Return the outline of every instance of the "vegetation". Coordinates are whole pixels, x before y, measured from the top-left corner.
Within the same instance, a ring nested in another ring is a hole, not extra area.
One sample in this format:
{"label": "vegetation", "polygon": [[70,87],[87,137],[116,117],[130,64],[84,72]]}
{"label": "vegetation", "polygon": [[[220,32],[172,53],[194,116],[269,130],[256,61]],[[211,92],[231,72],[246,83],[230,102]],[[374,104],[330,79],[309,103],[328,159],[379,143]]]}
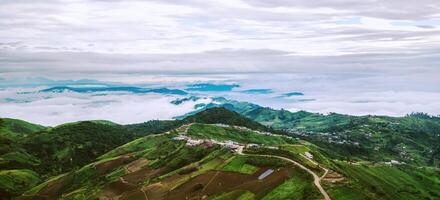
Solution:
{"label": "vegetation", "polygon": [[[121,125],[106,121],[87,121],[70,123],[51,128],[32,124],[18,120],[0,119],[0,196],[9,199],[25,193],[24,199],[45,197],[53,199],[96,199],[104,196],[108,198],[135,199],[141,188],[155,188],[153,192],[145,190],[148,195],[164,195],[190,196],[198,192],[209,194],[207,199],[321,199],[321,195],[314,185],[312,176],[284,160],[273,157],[263,157],[259,155],[277,155],[295,160],[319,175],[323,174],[322,165],[344,177],[341,182],[320,181],[332,199],[390,199],[440,199],[439,146],[439,118],[417,113],[400,118],[373,116],[358,117],[336,114],[323,115],[304,112],[291,113],[284,110],[277,111],[241,102],[228,102],[224,99],[217,99],[228,109],[220,108],[208,109],[182,120],[164,121],[152,121],[139,124]],[[185,133],[186,126],[178,127],[193,122],[197,122],[187,128],[187,135],[193,138],[210,139],[221,141],[229,140],[243,144],[260,144],[245,149],[246,155],[238,155],[226,147],[207,143],[192,146],[183,141],[174,139],[178,133]],[[256,180],[255,173],[261,168],[284,169],[285,175],[277,182]],[[287,132],[275,131],[251,120],[252,119],[281,130],[286,130],[303,141],[280,135],[272,135],[264,132],[287,134]],[[394,159],[407,164],[386,165],[382,162]],[[304,157],[305,151],[313,154],[313,162]],[[229,110],[244,113],[248,118],[243,117]],[[227,182],[231,177],[240,181]],[[221,181],[218,177],[228,177]],[[209,187],[211,180],[214,185]],[[214,125],[224,124],[233,126]]]}
{"label": "vegetation", "polygon": [[11,139],[18,139],[27,135],[33,133],[46,129],[46,127],[40,125],[34,124],[20,120],[16,119],[4,118],[0,118],[0,136]]}
{"label": "vegetation", "polygon": [[209,199],[210,200],[229,200],[233,199],[240,200],[253,200],[255,199],[255,195],[251,192],[247,191],[237,190],[235,191],[234,191],[222,194]]}
{"label": "vegetation", "polygon": [[222,107],[217,108],[213,108],[200,112],[195,115],[190,116],[186,117],[183,121],[188,122],[192,122],[210,124],[216,124],[214,123],[233,125],[246,127],[255,130],[266,131],[270,130],[268,128],[239,114],[226,109]]}
{"label": "vegetation", "polygon": [[285,182],[277,187],[261,199],[263,200],[282,199],[319,199],[321,195],[317,189],[313,184],[313,178],[307,173],[303,173],[300,171],[295,171],[290,179],[286,180]]}
{"label": "vegetation", "polygon": [[[41,180],[47,179],[52,176],[72,171],[92,162],[103,154],[121,145],[131,141],[141,136],[168,130],[176,127],[182,122],[174,121],[152,121],[139,124],[125,125],[125,126],[106,121],[97,120],[95,121],[87,121],[64,124],[53,128],[49,128],[25,122],[20,120],[8,119],[0,119],[0,168],[2,173],[5,170],[26,170],[31,169],[37,173]],[[9,189],[4,185],[0,185],[0,189],[5,195],[14,196],[21,193],[21,189],[11,193]]]}
{"label": "vegetation", "polygon": [[79,166],[82,166],[89,163],[104,153],[113,149],[118,146],[128,142],[136,138],[135,134],[131,132],[127,132],[122,126],[113,124],[86,121],[59,126],[37,134],[26,137],[23,143],[25,149],[41,160],[44,160],[39,167],[37,171],[42,174],[57,174],[65,172]]}
{"label": "vegetation", "polygon": [[[371,199],[375,199],[379,198],[386,199],[436,199],[440,198],[440,172],[438,171],[427,169],[418,169],[408,166],[395,167],[387,166],[354,165],[343,162],[337,162],[340,172],[344,174],[344,175],[353,179],[354,188],[363,188],[362,192],[364,196],[367,196]],[[354,189],[338,188],[335,193],[343,193],[338,195],[345,196],[347,192]]]}
{"label": "vegetation", "polygon": [[227,165],[223,167],[223,170],[227,171],[231,171],[236,172],[247,174],[252,174],[258,170],[258,168],[252,165],[247,163],[247,157],[245,156],[237,155],[239,156],[235,156]]}
{"label": "vegetation", "polygon": [[327,156],[334,159],[351,160],[368,160],[376,162],[382,162],[395,160],[420,166],[431,166],[440,167],[440,148],[438,145],[440,142],[440,117],[430,116],[424,113],[413,113],[404,117],[370,116],[354,116],[332,113],[327,115],[307,112],[306,111],[292,112],[283,109],[279,110],[263,107],[250,103],[230,100],[221,97],[215,98],[216,104],[208,104],[199,110],[209,109],[213,107],[222,107],[240,114],[252,120],[267,126],[278,131],[271,131],[280,134],[289,134],[312,142],[317,145],[325,151]]}
{"label": "vegetation", "polygon": [[16,195],[18,195],[31,188],[37,184],[40,180],[38,174],[31,170],[4,170],[0,171],[0,197],[6,198],[10,198]]}

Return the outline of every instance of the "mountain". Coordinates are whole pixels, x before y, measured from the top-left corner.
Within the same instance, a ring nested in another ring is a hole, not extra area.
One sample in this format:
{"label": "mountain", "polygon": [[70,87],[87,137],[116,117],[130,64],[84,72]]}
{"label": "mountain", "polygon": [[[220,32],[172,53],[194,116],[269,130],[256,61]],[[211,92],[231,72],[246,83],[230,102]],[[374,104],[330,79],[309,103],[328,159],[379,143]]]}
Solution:
{"label": "mountain", "polygon": [[440,142],[440,118],[436,117],[428,116],[422,113],[416,113],[403,117],[374,116],[370,115],[364,116],[354,116],[332,113],[326,115],[304,111],[292,112],[283,109],[277,110],[246,102],[242,102],[226,99],[222,97],[213,98],[212,103],[207,104],[197,110],[179,118],[183,118],[189,115],[193,115],[206,109],[222,107],[240,114],[252,120],[267,126],[273,129],[283,131],[293,136],[305,139],[313,142],[321,147],[326,149],[328,156],[339,159],[368,160],[376,162],[386,162],[392,160],[424,166],[440,166],[440,147],[437,146]]}
{"label": "mountain", "polygon": [[239,126],[250,128],[255,130],[268,131],[269,129],[265,126],[264,126],[259,123],[245,117],[237,113],[222,107],[216,107],[207,109],[197,113],[194,115],[189,116],[183,119],[184,122],[195,123],[193,122],[200,123],[213,124],[217,123],[224,124]]}
{"label": "mountain", "polygon": [[[233,102],[220,97],[212,108],[204,108],[195,114],[179,120],[151,121],[137,124],[123,125],[101,120],[68,123],[54,127],[46,127],[18,121],[23,128],[8,129],[19,135],[19,139],[0,137],[1,146],[0,165],[0,196],[6,199],[144,199],[205,199],[321,199],[327,196],[332,199],[440,199],[440,171],[437,165],[439,152],[435,145],[437,139],[430,136],[437,131],[438,118],[417,113],[400,118],[372,116],[359,117],[337,114],[324,115],[305,112],[292,113],[285,110],[275,110],[244,102]],[[286,127],[274,129],[251,119],[270,121],[272,117],[277,124],[286,123]],[[370,141],[381,142],[389,147],[368,152]],[[433,152],[421,152],[415,147],[434,148]],[[362,138],[373,130],[377,130],[369,139]],[[400,156],[408,156],[416,159],[407,161]],[[240,111],[247,114],[243,116]]]}
{"label": "mountain", "polygon": [[161,134],[144,136],[116,148],[102,155],[95,161],[61,175],[55,176],[25,192],[19,199],[221,199],[322,199],[327,196],[332,199],[436,199],[440,197],[439,171],[428,168],[418,168],[408,165],[393,166],[382,164],[358,163],[336,160],[326,157],[318,146],[286,136],[267,133],[243,127],[218,124],[190,123]]}
{"label": "mountain", "polygon": [[[55,127],[44,127],[19,120],[9,119],[0,119],[2,133],[4,136],[0,135],[0,142],[2,145],[0,149],[0,169],[7,170],[25,170],[26,174],[32,174],[32,177],[43,179],[58,174],[64,173],[78,168],[93,161],[101,155],[113,149],[118,146],[143,136],[165,132],[178,127],[185,123],[195,122],[220,123],[240,125],[265,131],[265,127],[238,114],[225,109],[219,108],[206,111],[183,120],[154,120],[137,124],[121,125],[108,121],[100,120],[76,122],[63,124]],[[10,196],[18,193],[13,194],[4,191],[3,194]],[[34,184],[33,179],[28,180]],[[15,176],[9,175],[9,179]]]}
{"label": "mountain", "polygon": [[[151,121],[139,124],[121,125],[112,122],[100,120],[92,121],[86,121],[63,124],[53,128],[36,125],[19,120],[2,119],[2,131],[0,137],[0,168],[2,173],[0,173],[0,196],[7,197],[11,197],[20,194],[41,181],[49,177],[74,170],[93,161],[99,156],[119,146],[135,139],[146,135],[165,131],[178,126],[181,122],[173,121]],[[10,133],[17,135],[11,138],[2,135],[12,135]],[[5,133],[3,130],[9,130]]]}
{"label": "mountain", "polygon": [[85,93],[100,92],[121,92],[142,93],[157,93],[164,94],[183,95],[187,95],[188,93],[182,90],[175,89],[161,88],[149,88],[133,87],[123,86],[101,87],[77,87],[59,86],[55,86],[57,87],[53,87],[41,90],[38,92],[43,92],[60,93],[68,91],[69,92]]}

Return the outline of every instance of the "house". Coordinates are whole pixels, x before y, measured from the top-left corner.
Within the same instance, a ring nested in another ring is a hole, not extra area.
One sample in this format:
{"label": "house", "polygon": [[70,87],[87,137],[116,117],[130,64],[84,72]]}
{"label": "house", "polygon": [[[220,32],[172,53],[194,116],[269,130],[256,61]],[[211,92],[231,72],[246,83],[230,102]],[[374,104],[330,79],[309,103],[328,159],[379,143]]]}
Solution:
{"label": "house", "polygon": [[313,159],[313,155],[311,153],[307,152],[304,153],[304,154],[307,158],[312,159]]}

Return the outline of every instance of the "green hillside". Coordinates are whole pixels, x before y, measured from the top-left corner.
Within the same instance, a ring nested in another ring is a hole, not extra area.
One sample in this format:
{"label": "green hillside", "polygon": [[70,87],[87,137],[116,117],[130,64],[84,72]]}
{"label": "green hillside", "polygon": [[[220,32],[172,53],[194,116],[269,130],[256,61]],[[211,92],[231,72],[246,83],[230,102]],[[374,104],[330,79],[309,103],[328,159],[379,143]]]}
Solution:
{"label": "green hillside", "polygon": [[31,170],[4,170],[0,171],[0,196],[6,198],[10,198],[16,195],[18,195],[24,192],[28,189],[35,186],[41,181],[38,175],[38,174]]}
{"label": "green hillside", "polygon": [[[61,175],[55,176],[27,191],[17,199],[59,199],[145,199],[145,195],[150,199],[270,199],[322,199],[322,195],[313,182],[311,174],[299,166],[281,158],[291,159],[324,179],[319,181],[331,199],[438,199],[439,195],[440,172],[433,168],[417,168],[409,165],[391,166],[380,164],[338,161],[325,156],[322,148],[307,142],[280,135],[274,135],[238,126],[234,126],[195,123],[183,126],[162,134],[145,136],[122,145],[102,155],[95,161]],[[228,140],[235,145],[244,146],[244,154],[239,153],[234,147],[228,146]],[[312,159],[305,158],[306,152],[314,155]],[[274,171],[261,178],[269,169]]]}
{"label": "green hillside", "polygon": [[[187,199],[322,199],[324,194],[314,183],[314,174],[330,199],[439,199],[440,171],[436,165],[438,161],[437,132],[438,118],[415,114],[400,118],[369,116],[357,117],[336,114],[322,115],[304,112],[292,113],[283,110],[277,111],[265,108],[258,112],[259,119],[264,119],[263,113],[272,113],[278,120],[295,119],[295,128],[274,130],[230,110],[234,106],[230,103],[227,108],[210,108],[181,120],[153,121],[137,124],[123,125],[101,120],[68,123],[55,127],[21,132],[20,140],[16,137],[0,136],[0,195],[5,198],[32,199],[146,199]],[[240,108],[254,108],[241,102]],[[384,162],[396,159],[393,164]],[[337,138],[347,141],[341,144]],[[400,156],[414,159],[409,161]],[[381,148],[375,149],[378,144]]]}
{"label": "green hillside", "polygon": [[292,112],[285,110],[277,110],[266,107],[262,107],[255,104],[230,100],[220,97],[214,98],[215,104],[208,104],[196,112],[199,112],[214,107],[223,107],[269,127],[312,142],[326,149],[327,155],[336,159],[355,160],[368,160],[376,162],[387,162],[391,160],[396,160],[421,166],[440,166],[440,148],[438,144],[440,143],[440,117],[435,117],[420,113],[415,113],[402,117],[372,116],[354,116],[332,113],[327,115],[307,112],[306,111]]}
{"label": "green hillside", "polygon": [[39,125],[30,123],[22,120],[6,118],[0,118],[0,136],[5,137],[11,139],[17,139],[25,136],[29,134],[33,133],[46,129],[46,127]]}
{"label": "green hillside", "polygon": [[[253,136],[254,142],[275,145],[291,143],[295,143],[295,140],[286,139],[282,136],[275,136],[263,135],[258,132],[201,124],[194,124],[187,127],[177,129],[166,134],[146,136],[135,140],[119,147],[102,156],[98,160],[79,169],[46,181],[25,193],[20,199],[47,198],[75,199],[100,198],[137,199],[147,195],[149,199],[183,199],[191,197],[206,196],[213,199],[225,199],[236,195],[241,196],[245,194],[258,199],[266,197],[295,195],[305,197],[301,199],[318,199],[320,194],[313,186],[313,179],[297,167],[279,159],[273,158],[261,159],[257,156],[249,155],[237,155],[226,147],[219,145],[201,144],[193,146],[186,145],[184,141],[173,139],[180,134],[192,136],[198,136],[208,139],[229,140],[246,142],[246,136]],[[285,191],[283,183],[291,178],[293,182],[301,184],[296,191]],[[276,169],[274,173],[261,181],[257,177],[270,168]],[[244,134],[242,138],[235,137],[236,134]],[[209,133],[204,132],[210,128],[215,130]],[[218,134],[226,135],[220,139]],[[272,192],[277,187],[281,188]]]}
{"label": "green hillside", "polygon": [[193,122],[211,124],[215,124],[215,123],[232,125],[241,126],[249,128],[256,130],[266,131],[270,130],[265,126],[264,126],[259,123],[245,117],[235,112],[231,112],[231,111],[225,108],[221,107],[214,107],[197,113],[189,116],[182,120],[189,123]]}
{"label": "green hillside", "polygon": [[[151,121],[139,124],[121,125],[112,122],[100,120],[69,123],[52,128],[48,128],[19,120],[3,119],[2,130],[9,130],[0,135],[0,170],[33,170],[38,181],[43,180],[52,176],[71,171],[90,163],[103,154],[123,144],[145,135],[162,132],[176,127],[181,122],[175,121]],[[0,190],[4,196],[15,196],[32,185],[27,184],[11,185],[18,187],[12,190],[10,186],[0,185]],[[21,181],[20,175],[14,178],[14,174],[9,173],[9,178],[14,180]]]}

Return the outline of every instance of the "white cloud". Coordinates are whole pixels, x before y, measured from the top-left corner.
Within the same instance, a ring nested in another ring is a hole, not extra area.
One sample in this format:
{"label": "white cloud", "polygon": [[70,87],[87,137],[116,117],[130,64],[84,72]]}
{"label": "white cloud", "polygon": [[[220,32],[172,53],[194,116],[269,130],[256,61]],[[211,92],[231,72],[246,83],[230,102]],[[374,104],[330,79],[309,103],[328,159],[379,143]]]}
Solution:
{"label": "white cloud", "polygon": [[[427,42],[439,42],[439,24],[429,23],[430,29],[422,28],[428,21],[435,22],[440,6],[436,0],[426,0],[416,3],[409,1],[403,2],[395,0],[356,2],[350,0],[338,1],[279,1],[231,0],[220,3],[213,1],[109,1],[84,0],[63,1],[48,0],[39,2],[17,1],[0,1],[0,28],[5,31],[0,33],[0,49],[23,51],[42,51],[59,52],[63,51],[113,53],[129,54],[134,53],[192,53],[225,48],[242,49],[257,49],[266,48],[286,51],[307,55],[333,55],[362,52],[393,51],[404,50],[411,46],[422,46]],[[384,35],[383,39],[401,34],[402,30],[412,35],[413,39],[409,44],[401,40],[393,40],[374,45],[359,37],[372,34]],[[337,22],[349,18],[360,18],[360,24],[341,24]],[[406,22],[410,26],[395,25],[395,22]],[[349,38],[342,30],[352,33]]]}
{"label": "white cloud", "polygon": [[305,110],[313,112],[327,113],[332,112],[354,115],[366,115],[371,114],[378,115],[399,116],[403,116],[412,112],[423,112],[438,115],[440,112],[440,102],[437,100],[440,99],[440,93],[422,92],[405,92],[385,91],[383,92],[362,92],[347,94],[340,93],[339,95],[317,95],[312,97],[318,99],[315,101],[303,102],[292,105],[288,110],[292,111]]}
{"label": "white cloud", "polygon": [[50,93],[39,93],[16,95],[17,90],[8,89],[0,92],[0,98],[15,98],[23,100],[31,100],[31,102],[23,103],[0,102],[0,117],[16,118],[44,125],[56,125],[68,122],[87,120],[99,120],[104,119],[123,124],[138,123],[155,119],[172,119],[172,117],[179,116],[194,110],[194,105],[198,103],[206,103],[206,98],[195,102],[189,101],[179,105],[169,103],[179,96],[171,96],[156,94],[145,94],[111,93],[104,96],[95,96],[91,94],[67,93],[56,94]]}
{"label": "white cloud", "polygon": [[[438,106],[440,63],[440,3],[436,0],[405,1],[395,0],[368,0],[364,1],[344,0],[275,0],[271,1],[249,0],[229,0],[220,2],[205,0],[167,0],[161,1],[123,0],[45,0],[41,1],[19,0],[2,0],[0,6],[0,87],[7,88],[12,82],[25,83],[32,80],[13,81],[21,77],[45,77],[51,79],[93,79],[113,83],[147,86],[171,86],[179,88],[188,83],[213,81],[236,82],[242,85],[242,89],[266,88],[275,90],[273,94],[250,96],[232,92],[224,95],[269,106],[325,112],[330,111],[355,114],[365,113],[399,115],[412,111],[423,111],[433,114],[440,114]],[[97,97],[69,94],[46,99],[29,95],[32,103],[14,104],[1,104],[0,112],[8,116],[41,121],[48,124],[81,119],[86,117],[112,119],[118,122],[136,122],[158,117],[166,118],[188,110],[192,106],[175,108],[167,103],[169,97],[158,96],[116,95]],[[286,99],[280,100],[275,97],[282,92],[300,91],[316,101],[302,102]],[[144,114],[134,115],[130,107],[141,107]],[[12,98],[18,95],[5,89],[1,95]],[[368,94],[385,96],[390,99],[369,99]],[[45,80],[35,81],[40,83],[27,85],[31,87],[44,85]],[[88,106],[100,101],[109,102],[96,107]],[[118,116],[110,116],[109,110],[118,111]],[[164,107],[160,109],[153,107],[154,102]],[[424,96],[415,100],[413,96]]]}

